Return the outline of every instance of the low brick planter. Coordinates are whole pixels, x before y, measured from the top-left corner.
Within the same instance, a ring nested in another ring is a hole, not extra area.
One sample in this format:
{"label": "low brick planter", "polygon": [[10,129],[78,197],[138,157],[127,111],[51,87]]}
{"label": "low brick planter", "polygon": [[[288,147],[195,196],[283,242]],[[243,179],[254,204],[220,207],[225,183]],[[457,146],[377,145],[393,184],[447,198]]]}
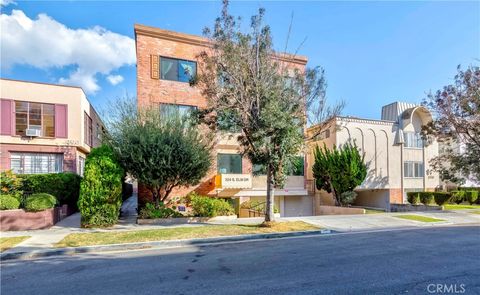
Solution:
{"label": "low brick planter", "polygon": [[444,210],[442,206],[421,205],[403,204],[390,204],[390,211],[393,212],[400,212],[421,211],[439,211]]}
{"label": "low brick planter", "polygon": [[33,230],[49,228],[59,221],[73,213],[69,210],[67,204],[62,206],[44,210],[37,212],[28,212],[22,209],[8,210],[0,210],[0,231],[12,231]]}
{"label": "low brick planter", "polygon": [[205,217],[189,217],[169,218],[147,219],[143,219],[137,218],[137,224],[142,225],[163,225],[180,224],[203,223],[211,221],[237,220],[237,215],[232,215],[231,216],[227,216]]}

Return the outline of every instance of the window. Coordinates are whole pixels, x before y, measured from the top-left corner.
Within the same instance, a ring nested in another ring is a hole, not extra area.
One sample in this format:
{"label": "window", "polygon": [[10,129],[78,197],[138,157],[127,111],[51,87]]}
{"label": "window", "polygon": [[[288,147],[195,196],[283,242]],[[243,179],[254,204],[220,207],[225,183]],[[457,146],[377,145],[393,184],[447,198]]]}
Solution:
{"label": "window", "polygon": [[161,79],[166,80],[185,82],[189,82],[196,74],[196,62],[192,61],[183,60],[175,59],[171,58],[161,57]]}
{"label": "window", "polygon": [[424,167],[423,162],[404,162],[404,177],[411,178],[419,178],[424,177]]}
{"label": "window", "polygon": [[237,154],[218,154],[217,157],[217,165],[218,173],[223,174],[241,174],[242,172],[242,159],[241,155]]}
{"label": "window", "polygon": [[31,102],[17,101],[15,103],[15,135],[26,136],[26,129],[34,129],[41,130],[42,136],[47,137],[55,137],[55,106],[52,104],[35,103]]}
{"label": "window", "polygon": [[83,177],[84,173],[85,162],[85,158],[83,157],[79,157],[78,160],[78,174]]}
{"label": "window", "polygon": [[168,118],[169,117],[173,117],[178,115],[180,117],[187,117],[191,115],[191,113],[197,109],[197,107],[193,106],[186,105],[170,104],[162,104],[164,103],[160,104],[160,112],[162,117],[164,116]]}
{"label": "window", "polygon": [[405,142],[405,147],[410,148],[423,148],[423,140],[420,133],[409,132],[405,132],[404,134]]}
{"label": "window", "polygon": [[63,154],[32,153],[11,153],[11,168],[15,173],[22,174],[31,174],[54,173],[58,173],[63,171]]}
{"label": "window", "polygon": [[84,113],[84,143],[91,147],[92,147],[93,139],[93,138],[92,119],[86,114],[88,113]]}

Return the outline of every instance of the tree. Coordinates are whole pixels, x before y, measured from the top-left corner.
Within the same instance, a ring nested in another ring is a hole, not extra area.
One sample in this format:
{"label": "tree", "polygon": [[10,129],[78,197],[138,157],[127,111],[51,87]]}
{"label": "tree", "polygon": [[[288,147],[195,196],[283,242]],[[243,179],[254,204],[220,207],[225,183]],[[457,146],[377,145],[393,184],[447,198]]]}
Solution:
{"label": "tree", "polygon": [[111,148],[105,144],[100,147],[94,148],[87,157],[85,164],[84,175],[80,184],[80,194],[78,202],[78,207],[81,214],[81,222],[83,227],[94,226],[108,226],[113,225],[117,222],[122,201],[121,194],[123,171],[116,159]]}
{"label": "tree", "polygon": [[423,128],[423,133],[426,138],[431,137],[436,138],[439,142],[444,144],[443,152],[437,157],[432,160],[433,167],[440,173],[442,180],[448,180],[456,183],[461,184],[468,178],[473,181],[480,182],[480,176],[480,68],[477,66],[472,66],[464,71],[458,66],[454,84],[446,86],[434,93],[430,93],[423,103],[432,111],[434,119]]}
{"label": "tree", "polygon": [[110,124],[110,135],[107,141],[115,152],[123,168],[140,183],[144,185],[151,192],[155,205],[158,209],[162,203],[168,203],[170,194],[175,188],[197,185],[210,169],[211,165],[211,138],[204,134],[197,128],[191,125],[193,121],[178,114],[161,115],[158,108],[152,107],[141,107],[137,110],[134,100],[116,102]]}
{"label": "tree", "polygon": [[322,71],[318,68],[302,71],[288,67],[288,63],[281,60],[293,60],[295,56],[275,52],[273,45],[269,26],[263,24],[265,9],[260,9],[258,15],[251,17],[250,32],[242,34],[239,21],[228,13],[228,1],[224,1],[221,16],[216,19],[213,30],[205,29],[205,35],[210,39],[212,46],[198,57],[200,72],[194,84],[200,86],[204,95],[208,100],[210,106],[199,114],[202,122],[207,124],[214,130],[228,131],[235,130],[240,132],[238,140],[242,154],[250,159],[252,164],[265,166],[267,177],[267,193],[265,221],[273,221],[274,188],[283,186],[285,179],[285,168],[290,166],[301,150],[304,140],[304,129],[306,118],[306,107],[312,101],[319,98],[322,90]]}
{"label": "tree", "polygon": [[364,161],[364,156],[361,156],[356,145],[347,144],[340,148],[334,147],[332,151],[328,149],[324,143],[323,149],[316,145],[314,152],[315,163],[312,168],[316,183],[316,189],[322,189],[333,194],[337,205],[346,205],[353,202],[352,195],[353,190],[365,180],[367,173],[367,167]]}

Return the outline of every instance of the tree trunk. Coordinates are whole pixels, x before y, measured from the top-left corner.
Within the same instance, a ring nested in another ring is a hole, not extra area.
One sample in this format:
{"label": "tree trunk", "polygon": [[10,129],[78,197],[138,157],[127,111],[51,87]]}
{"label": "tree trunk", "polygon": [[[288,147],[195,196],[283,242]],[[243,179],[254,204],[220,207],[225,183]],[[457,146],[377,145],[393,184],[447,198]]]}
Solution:
{"label": "tree trunk", "polygon": [[266,199],[265,218],[265,222],[275,221],[274,220],[274,189],[273,172],[269,164],[267,167],[267,195]]}

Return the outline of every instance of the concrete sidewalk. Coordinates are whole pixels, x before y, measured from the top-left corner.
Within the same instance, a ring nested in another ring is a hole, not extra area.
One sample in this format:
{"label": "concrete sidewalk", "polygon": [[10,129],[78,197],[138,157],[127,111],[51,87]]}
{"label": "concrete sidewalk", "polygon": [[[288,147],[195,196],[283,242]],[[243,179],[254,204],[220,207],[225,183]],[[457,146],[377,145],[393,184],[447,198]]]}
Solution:
{"label": "concrete sidewalk", "polygon": [[[459,210],[455,211],[421,212],[384,213],[359,215],[331,215],[300,217],[280,218],[277,221],[303,221],[319,227],[341,232],[382,230],[395,229],[418,227],[429,227],[450,225],[477,224],[480,226],[480,214],[473,214],[468,211],[472,210]],[[28,252],[49,249],[53,247],[66,236],[73,233],[86,233],[120,231],[128,231],[182,227],[203,226],[210,224],[257,224],[262,222],[264,218],[243,218],[235,220],[225,221],[219,221],[203,224],[165,225],[139,225],[135,223],[136,216],[133,212],[132,208],[136,208],[136,204],[131,200],[125,204],[129,207],[128,214],[122,216],[120,222],[116,225],[110,228],[102,229],[86,229],[80,227],[80,214],[76,213],[68,217],[49,229],[42,230],[7,232],[1,232],[1,237],[28,236],[32,237],[2,253],[9,253]],[[428,223],[402,219],[394,216],[412,214],[436,218],[446,220],[443,222]]]}

